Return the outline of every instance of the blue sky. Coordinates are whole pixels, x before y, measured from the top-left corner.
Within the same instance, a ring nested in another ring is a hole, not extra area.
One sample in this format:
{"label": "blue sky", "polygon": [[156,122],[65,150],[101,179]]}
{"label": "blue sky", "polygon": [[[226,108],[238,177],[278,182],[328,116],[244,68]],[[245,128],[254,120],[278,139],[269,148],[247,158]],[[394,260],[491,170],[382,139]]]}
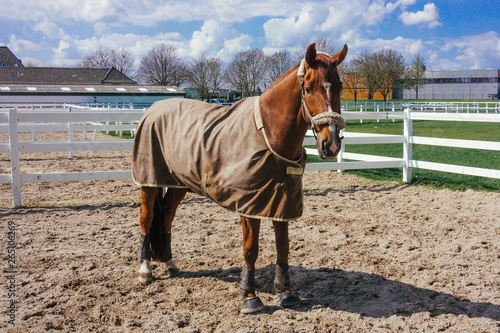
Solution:
{"label": "blue sky", "polygon": [[426,63],[434,69],[500,68],[500,6],[498,0],[445,0],[441,1],[399,0],[310,0],[257,0],[253,1],[233,0],[193,0],[189,1],[119,0],[0,0],[0,45],[6,45],[25,63],[30,61],[40,65],[74,66],[86,53],[100,47],[127,48],[140,61],[141,57],[157,43],[171,43],[185,60],[202,55],[217,56],[228,62],[238,52],[258,47],[270,54],[283,49],[293,52],[301,51],[303,45],[317,36],[327,37],[339,50],[345,42],[349,47],[348,59],[358,52],[365,50],[374,52],[387,47],[401,52],[409,64],[417,53],[423,56]]}

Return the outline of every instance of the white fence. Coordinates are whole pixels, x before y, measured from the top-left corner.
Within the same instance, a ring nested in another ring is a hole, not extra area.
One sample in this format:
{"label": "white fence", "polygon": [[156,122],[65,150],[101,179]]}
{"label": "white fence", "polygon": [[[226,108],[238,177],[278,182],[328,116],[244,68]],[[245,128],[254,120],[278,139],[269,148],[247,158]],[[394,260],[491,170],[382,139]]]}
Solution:
{"label": "white fence", "polygon": [[392,102],[390,101],[385,103],[380,101],[365,101],[356,103],[352,102],[342,102],[342,111],[371,112],[390,112],[403,111],[408,108],[410,108],[414,111],[418,111],[423,112],[427,111],[434,112],[443,112],[447,113],[451,112],[460,113],[500,113],[500,102],[490,102],[486,101],[480,102],[476,101],[472,102],[441,102],[437,101],[409,102]]}
{"label": "white fence", "polygon": [[[500,123],[500,114],[490,113],[471,114],[463,113],[442,113],[414,112],[409,108],[402,112],[342,112],[343,117],[347,120],[360,119],[403,119],[404,135],[396,135],[357,133],[345,132],[341,151],[336,162],[328,163],[310,163],[306,166],[306,170],[343,170],[389,168],[403,168],[403,181],[410,182],[412,168],[417,168],[476,176],[500,179],[500,170],[461,166],[414,160],[412,158],[412,145],[416,144],[487,150],[500,151],[500,142],[469,140],[448,139],[413,136],[413,120],[465,121],[470,122],[489,122]],[[349,153],[345,152],[345,144],[386,144],[389,143],[403,143],[403,158],[394,158],[372,155]],[[303,145],[315,145],[314,139],[307,137]],[[315,149],[306,149],[308,154],[317,154]],[[358,162],[344,162],[345,159],[354,160]]]}
{"label": "white fence", "polygon": [[[26,152],[67,152],[86,151],[132,150],[132,140],[119,139],[113,140],[89,140],[85,133],[99,131],[132,131],[145,110],[103,109],[76,110],[72,109],[61,110],[53,109],[10,109],[0,112],[0,132],[9,133],[9,142],[0,142],[0,153],[10,153],[10,174],[0,174],[0,184],[12,184],[13,206],[22,206],[21,183],[40,182],[131,179],[131,170],[84,172],[32,173],[21,173],[19,154]],[[446,113],[416,112],[406,109],[405,111],[377,112],[342,112],[346,120],[359,119],[404,119],[404,135],[369,134],[345,132],[341,151],[336,162],[308,163],[305,170],[343,170],[389,168],[403,168],[403,181],[411,182],[411,168],[418,168],[500,179],[500,170],[476,168],[412,160],[412,144],[417,144],[492,150],[500,151],[500,142],[429,138],[412,136],[412,120],[437,120],[483,122],[493,122],[500,123],[500,113]],[[393,158],[381,156],[350,153],[345,152],[345,144],[385,144],[387,143],[401,143],[404,148],[403,158]],[[68,132],[68,140],[50,141],[36,141],[36,132]],[[33,133],[33,141],[19,141],[18,136],[22,132]],[[73,140],[73,132],[84,132],[84,140]],[[313,137],[306,137],[303,145],[316,145]],[[317,155],[316,149],[305,148],[308,154]],[[353,160],[356,162],[348,162],[344,160]]]}

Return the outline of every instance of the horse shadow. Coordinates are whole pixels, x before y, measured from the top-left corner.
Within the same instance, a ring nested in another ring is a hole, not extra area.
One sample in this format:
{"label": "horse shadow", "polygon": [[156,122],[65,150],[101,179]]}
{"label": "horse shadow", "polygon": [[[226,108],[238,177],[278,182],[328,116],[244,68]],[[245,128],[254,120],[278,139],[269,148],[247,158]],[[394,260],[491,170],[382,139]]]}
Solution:
{"label": "horse shadow", "polygon": [[382,193],[389,192],[395,189],[407,187],[408,185],[395,184],[390,186],[381,185],[359,186],[355,185],[347,188],[337,189],[333,188],[315,189],[303,189],[304,196],[326,196],[331,193],[339,194],[344,195],[349,194],[353,194],[362,190],[375,193]]}
{"label": "horse shadow", "polygon": [[[300,305],[293,310],[301,312],[307,312],[313,309],[325,308],[358,314],[365,317],[386,318],[394,315],[399,316],[410,316],[417,313],[429,312],[431,317],[443,314],[464,315],[470,317],[482,317],[500,321],[500,305],[487,302],[473,302],[467,299],[401,282],[387,279],[378,275],[362,272],[356,272],[327,268],[308,269],[291,265],[290,272],[292,283],[296,292],[301,299]],[[238,284],[241,268],[234,267],[222,270],[181,271],[177,277],[188,278],[214,277],[226,282]],[[273,285],[275,268],[274,264],[256,270],[256,287],[257,293],[274,293]],[[266,308],[265,312],[271,314],[281,309],[281,307],[271,305]]]}

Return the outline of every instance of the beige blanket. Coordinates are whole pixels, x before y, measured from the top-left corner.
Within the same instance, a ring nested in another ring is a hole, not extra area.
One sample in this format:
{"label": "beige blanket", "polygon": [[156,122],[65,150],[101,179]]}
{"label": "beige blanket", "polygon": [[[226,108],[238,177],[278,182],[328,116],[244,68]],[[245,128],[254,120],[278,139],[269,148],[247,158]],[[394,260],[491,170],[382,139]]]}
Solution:
{"label": "beige blanket", "polygon": [[186,99],[170,99],[157,102],[152,105],[140,120],[135,135],[133,153],[133,179],[138,186],[187,188],[194,192],[209,198],[221,206],[245,216],[283,221],[295,220],[302,215],[302,174],[307,158],[304,150],[300,161],[290,161],[273,152],[266,139],[259,107],[259,97],[251,97],[229,106],[222,106]]}

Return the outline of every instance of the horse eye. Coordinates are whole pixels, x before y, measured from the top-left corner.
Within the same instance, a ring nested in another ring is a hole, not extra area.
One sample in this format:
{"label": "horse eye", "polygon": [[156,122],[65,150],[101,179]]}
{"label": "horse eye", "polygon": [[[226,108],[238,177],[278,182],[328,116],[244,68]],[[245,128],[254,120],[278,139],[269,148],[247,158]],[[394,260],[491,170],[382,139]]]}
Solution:
{"label": "horse eye", "polygon": [[309,88],[306,87],[305,90],[307,94],[310,94],[310,92]]}

